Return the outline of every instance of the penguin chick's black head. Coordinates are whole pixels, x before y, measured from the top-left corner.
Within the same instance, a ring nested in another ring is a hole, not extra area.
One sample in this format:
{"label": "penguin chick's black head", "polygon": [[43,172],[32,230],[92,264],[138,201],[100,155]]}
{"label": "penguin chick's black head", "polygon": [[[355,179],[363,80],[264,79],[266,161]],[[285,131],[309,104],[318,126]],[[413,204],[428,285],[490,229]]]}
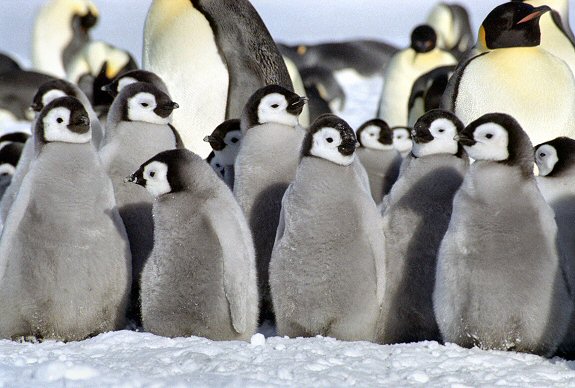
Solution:
{"label": "penguin chick's black head", "polygon": [[516,1],[500,4],[490,12],[485,19],[480,27],[478,41],[479,45],[487,49],[494,49],[516,47],[533,47],[540,45],[540,34],[539,19],[542,14],[551,10],[548,6],[534,7],[526,3]]}
{"label": "penguin chick's black head", "polygon": [[316,119],[309,129],[304,140],[302,148],[302,157],[314,156],[328,160],[334,163],[346,166],[353,162],[355,154],[355,150],[358,144],[356,136],[353,130],[346,121],[333,114],[323,114]]}
{"label": "penguin chick's black head", "polygon": [[[219,125],[215,128],[211,135],[206,136],[203,140],[210,143],[211,146],[214,151],[219,151],[223,150],[226,146],[226,135],[231,132],[236,131],[240,131],[240,119],[231,119],[225,121]],[[234,144],[240,141],[239,136],[233,136],[228,140]]]}
{"label": "penguin chick's black head", "polygon": [[532,145],[528,136],[524,131],[516,120],[510,115],[502,113],[490,113],[482,116],[468,125],[457,137],[458,142],[464,146],[467,153],[470,157],[476,160],[482,160],[493,161],[507,165],[519,167],[526,177],[533,176],[533,170],[534,158]]}
{"label": "penguin chick's black head", "polygon": [[156,155],[141,165],[139,169],[125,179],[125,182],[131,182],[142,186],[148,190],[153,197],[158,197],[164,194],[180,192],[185,190],[190,187],[193,183],[188,179],[190,175],[188,169],[195,156],[192,152],[186,149],[174,149],[161,152]]}
{"label": "penguin chick's black head", "polygon": [[67,96],[58,98],[46,105],[40,113],[35,125],[35,133],[37,138],[43,143],[54,142],[77,143],[88,143],[91,139],[90,122],[89,117],[82,103],[74,97]]}
{"label": "penguin chick's black head", "polygon": [[553,140],[537,145],[534,150],[535,154],[535,160],[538,167],[540,176],[553,177],[560,177],[572,172],[575,165],[575,140],[567,137],[559,137]]}
{"label": "penguin chick's black head", "polygon": [[60,79],[56,79],[44,83],[39,88],[33,98],[31,107],[35,112],[39,112],[50,102],[57,98],[67,96],[77,97],[77,91],[70,82]]}
{"label": "penguin chick's black head", "polygon": [[30,137],[31,136],[27,133],[23,132],[12,132],[1,136],[0,139],[0,148],[2,143],[6,142],[25,143]]}
{"label": "penguin chick's black head", "polygon": [[122,121],[137,121],[158,124],[168,124],[173,110],[179,107],[178,103],[173,102],[169,96],[152,84],[139,82],[125,86],[120,92],[113,104],[111,110],[113,110],[115,104],[119,104],[122,108]]}
{"label": "penguin chick's black head", "polygon": [[102,86],[102,91],[109,93],[112,97],[116,97],[125,86],[138,82],[150,83],[167,94],[167,89],[165,84],[159,76],[152,72],[138,69],[122,73],[115,78],[112,82],[106,85]]}
{"label": "penguin chick's black head", "polygon": [[20,142],[10,142],[0,148],[0,165],[8,164],[15,168],[20,158],[22,151],[24,147],[24,144]]}
{"label": "penguin chick's black head", "polygon": [[385,146],[392,146],[393,140],[393,133],[390,127],[384,120],[378,119],[373,119],[366,122],[359,127],[356,133],[357,139],[361,147],[380,149],[385,149]]}
{"label": "penguin chick's black head", "polygon": [[427,25],[420,25],[415,27],[411,35],[411,48],[418,53],[425,53],[430,51],[434,49],[436,45],[437,36],[435,30],[431,26]]}
{"label": "penguin chick's black head", "polygon": [[273,84],[263,87],[256,91],[248,100],[243,110],[241,127],[243,131],[258,125],[269,123],[276,123],[288,126],[297,126],[299,117],[308,98],[301,97],[295,93],[288,90],[281,86]]}
{"label": "penguin chick's black head", "polygon": [[434,109],[427,112],[417,120],[411,133],[413,143],[412,154],[416,157],[422,157],[428,155],[445,153],[462,156],[462,149],[454,138],[457,134],[463,130],[464,126],[460,119],[451,112],[440,109]]}

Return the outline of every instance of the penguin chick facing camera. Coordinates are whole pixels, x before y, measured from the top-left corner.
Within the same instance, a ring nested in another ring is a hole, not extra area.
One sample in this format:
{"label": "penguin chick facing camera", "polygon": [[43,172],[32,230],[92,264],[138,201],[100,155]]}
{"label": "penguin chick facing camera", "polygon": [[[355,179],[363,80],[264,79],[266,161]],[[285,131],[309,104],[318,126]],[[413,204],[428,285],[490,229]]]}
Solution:
{"label": "penguin chick facing camera", "polygon": [[258,300],[254,246],[247,222],[230,190],[205,161],[188,150],[181,149],[161,152],[144,163],[127,180],[144,187],[155,199],[153,203],[154,229],[154,245],[150,256],[143,268],[141,279],[141,313],[144,330],[160,335],[172,337],[189,336],[200,336],[215,340],[248,340],[256,332],[258,316]]}
{"label": "penguin chick facing camera", "polygon": [[432,295],[435,283],[436,261],[439,247],[450,221],[454,196],[461,184],[469,164],[466,154],[454,138],[464,127],[460,120],[449,111],[433,110],[424,115],[415,123],[412,135],[413,147],[411,154],[405,158],[401,175],[382,203],[384,232],[386,239],[386,296],[379,322],[378,342],[385,344],[417,342],[427,340],[442,341],[433,310]]}
{"label": "penguin chick facing camera", "polygon": [[283,197],[281,214],[270,264],[270,283],[278,334],[293,337],[329,336],[342,340],[375,340],[377,319],[382,302],[385,285],[385,247],[381,218],[374,202],[355,165],[359,164],[355,154],[357,140],[354,132],[345,121],[336,116],[328,114],[319,117],[311,126],[303,143],[301,158],[295,178]]}
{"label": "penguin chick facing camera", "polygon": [[557,244],[557,226],[554,213],[539,191],[533,173],[534,156],[530,139],[515,119],[506,114],[492,113],[478,118],[457,135],[458,141],[474,161],[454,198],[452,216],[438,253],[433,305],[438,325],[445,342],[452,342],[467,348],[475,346],[485,349],[508,350],[551,356],[563,339],[574,308]]}
{"label": "penguin chick facing camera", "polygon": [[68,341],[79,340],[105,332],[123,328],[131,283],[131,260],[127,236],[116,206],[112,184],[101,163],[96,151],[90,143],[91,133],[89,116],[81,102],[74,97],[61,97],[47,104],[39,114],[34,127],[35,156],[6,220],[0,241],[0,265],[3,269],[0,278],[0,337],[12,339],[31,337]]}

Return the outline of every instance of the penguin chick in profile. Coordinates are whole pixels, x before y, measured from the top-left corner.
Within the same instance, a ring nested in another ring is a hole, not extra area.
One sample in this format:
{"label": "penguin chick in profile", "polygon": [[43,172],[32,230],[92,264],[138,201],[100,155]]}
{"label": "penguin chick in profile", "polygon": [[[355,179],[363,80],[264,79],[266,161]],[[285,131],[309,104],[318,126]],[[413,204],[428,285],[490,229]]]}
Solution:
{"label": "penguin chick in profile", "polygon": [[437,67],[457,64],[455,57],[449,53],[436,47],[437,36],[433,28],[427,25],[420,25],[414,29],[411,35],[411,46],[395,54],[391,59],[384,71],[384,82],[378,116],[384,120],[391,126],[408,126],[408,104],[412,87],[417,78]]}
{"label": "penguin chick in profile", "polygon": [[112,181],[120,214],[124,222],[130,243],[133,263],[133,272],[132,303],[130,317],[136,319],[139,311],[137,300],[139,293],[139,275],[144,264],[152,249],[153,241],[152,200],[146,192],[135,186],[126,184],[123,179],[137,169],[142,163],[160,152],[179,147],[178,134],[170,124],[172,111],[179,106],[152,84],[139,82],[126,86],[115,99],[109,111],[106,135],[100,154],[102,162]]}
{"label": "penguin chick in profile", "polygon": [[[103,129],[89,101],[85,95],[76,85],[64,80],[57,79],[43,83],[37,91],[33,98],[31,106],[33,112],[38,116],[41,110],[47,105],[54,100],[61,97],[68,96],[75,97],[81,102],[88,113],[91,125],[91,141],[95,148],[99,146],[103,138]],[[27,141],[22,151],[18,165],[12,177],[10,185],[6,190],[0,202],[0,217],[4,222],[20,188],[22,181],[29,170],[31,161],[34,159],[34,132],[32,132],[32,138]]]}
{"label": "penguin chick in profile", "polygon": [[381,220],[374,202],[357,173],[355,153],[357,139],[354,132],[345,121],[334,115],[326,114],[317,119],[311,126],[302,146],[302,155],[295,179],[286,192],[282,201],[282,212],[270,265],[270,282],[278,334],[293,337],[322,335],[344,340],[375,340],[376,323],[383,298],[385,275],[385,247]]}
{"label": "penguin chick in profile", "polygon": [[449,111],[433,110],[424,115],[415,123],[412,136],[414,145],[412,152],[407,158],[400,177],[384,200],[383,224],[386,241],[386,295],[379,323],[378,342],[386,344],[417,342],[427,340],[441,341],[433,309],[432,294],[435,283],[436,261],[440,244],[449,224],[454,196],[462,182],[469,163],[467,156],[454,138],[463,128],[462,122]]}
{"label": "penguin chick in profile", "polygon": [[[560,137],[535,147],[535,160],[539,170],[539,175],[536,179],[538,187],[546,201],[555,212],[555,218],[558,227],[559,247],[564,263],[565,272],[571,290],[575,290],[575,234],[573,230],[573,220],[575,220],[575,140],[567,137]],[[573,316],[566,334],[559,348],[560,355],[572,358],[575,353],[575,316]]]}
{"label": "penguin chick in profile", "polygon": [[551,356],[564,337],[573,308],[557,246],[557,228],[553,212],[540,193],[533,175],[533,150],[529,138],[515,119],[505,114],[495,113],[484,115],[466,127],[458,136],[458,140],[474,163],[470,167],[459,190],[455,195],[451,220],[439,250],[433,302],[437,322],[444,340],[465,347],[477,346],[483,349],[511,350]]}
{"label": "penguin chick in profile", "polygon": [[200,157],[187,150],[182,149],[161,152],[146,162],[130,177],[130,181],[142,186],[155,198],[153,207],[154,221],[154,248],[143,270],[141,280],[142,318],[144,330],[160,335],[174,337],[195,335],[215,340],[248,340],[256,332],[258,316],[258,299],[254,247],[247,222],[230,190]]}
{"label": "penguin chick in profile", "polygon": [[398,151],[393,146],[393,134],[386,122],[380,119],[374,119],[368,121],[361,125],[357,131],[357,137],[360,147],[355,151],[361,163],[365,168],[368,175],[372,197],[376,203],[380,203],[384,195],[388,193],[398,176],[402,158]]}
{"label": "penguin chick in profile", "polygon": [[242,142],[235,164],[234,194],[252,230],[256,253],[261,313],[260,320],[273,319],[273,312],[268,281],[269,263],[279,219],[282,198],[287,187],[294,179],[300,156],[300,150],[305,134],[304,129],[300,127],[298,117],[305,103],[306,99],[278,85],[270,85],[260,89],[251,96],[245,107],[241,120]]}
{"label": "penguin chick in profile", "polygon": [[559,136],[575,136],[575,80],[571,71],[565,62],[540,46],[541,36],[539,21],[542,16],[551,9],[547,6],[535,7],[522,2],[508,2],[494,8],[487,16],[481,26],[477,45],[484,52],[461,65],[450,79],[442,103],[442,108],[452,111],[467,125],[481,116],[493,112],[505,113],[514,117],[529,136],[532,143],[537,144]]}
{"label": "penguin chick in profile", "polygon": [[204,141],[209,142],[215,155],[224,168],[223,178],[227,185],[232,189],[234,184],[234,163],[240,148],[242,136],[239,119],[231,119],[225,121],[216,127],[212,133],[204,138]]}
{"label": "penguin chick in profile", "polygon": [[117,210],[111,182],[100,162],[97,152],[90,143],[91,135],[89,117],[82,103],[74,97],[61,97],[46,105],[35,122],[34,133],[36,154],[7,219],[0,242],[0,306],[2,313],[0,319],[0,338],[33,337],[68,341],[84,339],[102,332],[123,328],[130,288],[131,264],[128,242],[124,227]]}
{"label": "penguin chick in profile", "polygon": [[412,148],[413,142],[412,144],[411,134],[412,128],[403,126],[397,126],[392,128],[393,134],[393,144],[394,148],[398,150],[402,157],[406,157],[410,152]]}

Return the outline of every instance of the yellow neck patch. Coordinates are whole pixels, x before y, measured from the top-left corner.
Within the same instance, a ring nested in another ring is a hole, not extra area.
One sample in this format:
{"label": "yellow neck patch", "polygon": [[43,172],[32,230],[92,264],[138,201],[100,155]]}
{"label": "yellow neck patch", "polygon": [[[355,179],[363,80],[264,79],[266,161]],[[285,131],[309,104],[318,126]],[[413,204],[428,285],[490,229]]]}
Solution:
{"label": "yellow neck patch", "polygon": [[486,44],[485,30],[483,26],[481,26],[478,33],[478,40],[477,45],[479,50],[484,51],[488,50],[487,43]]}

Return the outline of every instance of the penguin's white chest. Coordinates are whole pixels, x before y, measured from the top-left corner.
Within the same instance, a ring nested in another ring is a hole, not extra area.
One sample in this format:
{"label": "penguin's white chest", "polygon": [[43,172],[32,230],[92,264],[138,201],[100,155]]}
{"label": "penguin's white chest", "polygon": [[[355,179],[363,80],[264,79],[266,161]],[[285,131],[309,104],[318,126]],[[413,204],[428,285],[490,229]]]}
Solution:
{"label": "penguin's white chest", "polygon": [[148,15],[145,31],[143,64],[145,69],[155,72],[164,80],[172,97],[181,107],[173,112],[173,123],[179,132],[186,147],[206,158],[210,151],[210,145],[202,140],[219,124],[225,120],[229,79],[227,68],[218,51],[215,34],[205,16],[193,7],[189,0],[170,0],[169,4],[165,0],[154,2]]}
{"label": "penguin's white chest", "polygon": [[486,113],[500,112],[512,115],[529,135],[533,144],[537,144],[559,136],[575,136],[575,83],[570,70],[563,61],[538,48],[506,48],[492,51],[471,61],[465,69],[459,85],[455,106],[455,113],[466,125]]}

